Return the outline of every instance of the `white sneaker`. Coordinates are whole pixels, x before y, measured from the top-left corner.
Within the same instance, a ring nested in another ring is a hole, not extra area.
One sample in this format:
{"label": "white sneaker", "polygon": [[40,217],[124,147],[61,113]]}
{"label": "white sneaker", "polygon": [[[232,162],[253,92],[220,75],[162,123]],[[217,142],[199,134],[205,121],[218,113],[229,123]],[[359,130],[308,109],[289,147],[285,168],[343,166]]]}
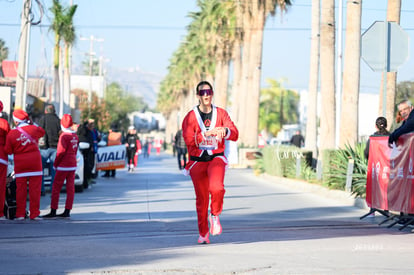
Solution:
{"label": "white sneaker", "polygon": [[213,236],[216,235],[220,235],[222,232],[222,228],[220,223],[219,216],[215,216],[210,214],[209,218],[210,226],[210,232]]}
{"label": "white sneaker", "polygon": [[32,221],[38,221],[43,220],[43,218],[39,216],[37,217],[29,219]]}
{"label": "white sneaker", "polygon": [[18,217],[14,218],[14,220],[21,221],[25,220],[25,217]]}
{"label": "white sneaker", "polygon": [[200,235],[199,234],[198,243],[201,244],[208,244],[210,243],[209,238],[209,233],[207,233],[204,237]]}
{"label": "white sneaker", "polygon": [[4,220],[8,220],[5,216],[1,216],[0,219],[0,221]]}

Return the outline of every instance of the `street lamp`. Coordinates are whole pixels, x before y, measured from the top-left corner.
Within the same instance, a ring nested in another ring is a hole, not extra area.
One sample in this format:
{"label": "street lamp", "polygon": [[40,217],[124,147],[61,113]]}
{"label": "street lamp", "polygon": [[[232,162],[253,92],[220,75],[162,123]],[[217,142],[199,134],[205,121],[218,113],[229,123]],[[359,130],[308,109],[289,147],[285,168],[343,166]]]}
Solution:
{"label": "street lamp", "polygon": [[93,50],[93,47],[94,41],[98,42],[102,42],[105,40],[101,38],[97,38],[92,35],[89,37],[80,37],[80,40],[88,40],[90,41],[89,56],[89,85],[88,98],[89,114],[92,100],[92,76],[93,70],[92,72],[93,62],[93,57],[95,54]]}

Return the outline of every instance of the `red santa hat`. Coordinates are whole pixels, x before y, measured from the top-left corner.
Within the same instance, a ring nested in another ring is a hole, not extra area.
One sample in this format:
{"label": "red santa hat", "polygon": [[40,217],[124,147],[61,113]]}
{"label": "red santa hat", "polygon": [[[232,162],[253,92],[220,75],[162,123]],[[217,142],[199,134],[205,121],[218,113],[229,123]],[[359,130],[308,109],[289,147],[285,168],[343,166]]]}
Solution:
{"label": "red santa hat", "polygon": [[4,111],[3,110],[3,104],[1,100],[0,102],[0,112]]}
{"label": "red santa hat", "polygon": [[71,115],[67,114],[64,114],[61,120],[61,125],[62,127],[67,129],[71,127],[72,125],[73,127],[73,121]]}
{"label": "red santa hat", "polygon": [[13,117],[14,121],[19,122],[23,122],[29,120],[29,116],[28,115],[24,110],[20,109],[15,109],[13,113]]}

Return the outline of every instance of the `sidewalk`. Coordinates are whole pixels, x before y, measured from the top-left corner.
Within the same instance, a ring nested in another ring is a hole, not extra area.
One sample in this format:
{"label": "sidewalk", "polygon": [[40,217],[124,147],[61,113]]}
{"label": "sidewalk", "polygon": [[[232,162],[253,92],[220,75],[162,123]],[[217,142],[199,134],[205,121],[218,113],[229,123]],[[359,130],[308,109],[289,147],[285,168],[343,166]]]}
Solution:
{"label": "sidewalk", "polygon": [[310,183],[303,180],[272,176],[267,174],[262,174],[258,176],[276,184],[289,188],[293,190],[297,190],[306,193],[312,193],[317,194],[326,198],[329,198],[337,200],[347,205],[354,206],[363,209],[369,210],[364,198],[356,198],[350,193],[345,191],[329,189],[321,185],[317,184]]}

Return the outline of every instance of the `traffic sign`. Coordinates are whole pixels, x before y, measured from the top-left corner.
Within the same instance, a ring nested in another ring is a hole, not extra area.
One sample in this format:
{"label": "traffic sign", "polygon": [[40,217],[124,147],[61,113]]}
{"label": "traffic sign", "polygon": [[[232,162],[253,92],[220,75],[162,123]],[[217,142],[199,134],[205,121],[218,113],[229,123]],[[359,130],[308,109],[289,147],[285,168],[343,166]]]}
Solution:
{"label": "traffic sign", "polygon": [[361,43],[361,57],[373,71],[390,72],[396,72],[401,65],[408,59],[409,45],[409,41],[408,34],[395,22],[376,21],[362,34]]}

